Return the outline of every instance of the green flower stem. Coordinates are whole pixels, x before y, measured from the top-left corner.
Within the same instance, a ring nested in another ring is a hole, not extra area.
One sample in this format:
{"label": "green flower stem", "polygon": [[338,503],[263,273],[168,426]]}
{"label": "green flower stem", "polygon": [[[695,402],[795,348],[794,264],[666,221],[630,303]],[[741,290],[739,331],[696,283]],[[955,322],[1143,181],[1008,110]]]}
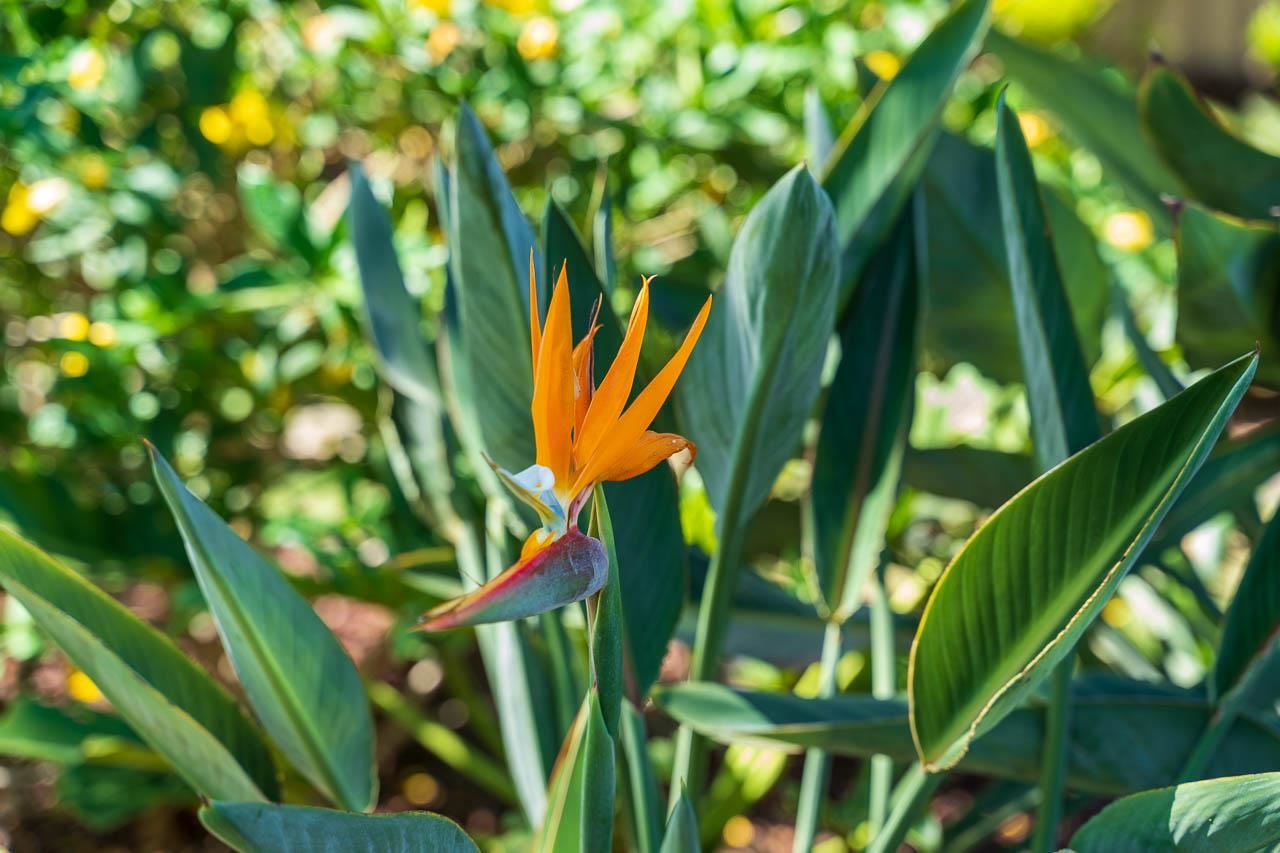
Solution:
{"label": "green flower stem", "polygon": [[1057,840],[1058,828],[1061,817],[1068,748],[1070,719],[1070,694],[1074,657],[1072,653],[1057,666],[1052,675],[1050,699],[1046,712],[1045,740],[1043,746],[1039,788],[1042,795],[1030,849],[1035,853],[1050,853],[1058,849]]}
{"label": "green flower stem", "polygon": [[886,822],[867,849],[867,853],[896,853],[905,838],[920,810],[927,802],[942,780],[943,774],[926,774],[918,762],[912,764],[895,789],[891,809]]}
{"label": "green flower stem", "polygon": [[[806,752],[796,820],[793,849],[797,853],[807,853],[812,847],[818,827],[830,772],[831,757],[825,750],[814,748]],[[824,636],[820,666],[818,696],[824,698],[833,696],[837,691],[836,674],[842,647],[843,634],[841,624],[834,620],[827,623]]]}
{"label": "green flower stem", "polygon": [[[876,699],[892,699],[897,693],[896,654],[893,614],[889,603],[884,574],[885,562],[881,561],[874,576],[870,612],[871,693]],[[873,834],[879,832],[888,816],[889,796],[893,781],[894,766],[891,758],[884,754],[871,757],[868,818]]]}

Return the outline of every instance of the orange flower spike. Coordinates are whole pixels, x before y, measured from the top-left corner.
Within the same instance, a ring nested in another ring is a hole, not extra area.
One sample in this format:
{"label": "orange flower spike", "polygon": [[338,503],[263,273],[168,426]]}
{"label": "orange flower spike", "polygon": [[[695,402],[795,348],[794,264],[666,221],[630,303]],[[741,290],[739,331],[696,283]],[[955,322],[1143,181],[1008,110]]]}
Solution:
{"label": "orange flower spike", "polygon": [[553,293],[541,339],[534,380],[534,390],[531,411],[535,435],[536,462],[552,471],[558,492],[569,479],[572,459],[572,426],[574,422],[574,383],[572,329],[568,286],[566,273],[563,267]]}
{"label": "orange flower spike", "polygon": [[[593,340],[600,327],[594,322],[594,318],[586,336],[576,345],[573,352],[574,388],[575,407],[574,422],[575,449],[577,445],[576,437],[580,434],[595,392],[593,375],[594,369],[594,359]],[[601,303],[597,302],[597,311]]]}
{"label": "orange flower spike", "polygon": [[617,421],[631,393],[647,323],[650,277],[646,277],[633,308],[624,338],[616,356],[599,387],[595,392],[580,433],[575,439],[574,454],[576,464],[580,469],[584,467]]}
{"label": "orange flower spike", "polygon": [[529,257],[529,282],[528,286],[530,325],[531,353],[533,372],[536,377],[542,336],[539,317],[538,298],[533,249],[531,247]]}

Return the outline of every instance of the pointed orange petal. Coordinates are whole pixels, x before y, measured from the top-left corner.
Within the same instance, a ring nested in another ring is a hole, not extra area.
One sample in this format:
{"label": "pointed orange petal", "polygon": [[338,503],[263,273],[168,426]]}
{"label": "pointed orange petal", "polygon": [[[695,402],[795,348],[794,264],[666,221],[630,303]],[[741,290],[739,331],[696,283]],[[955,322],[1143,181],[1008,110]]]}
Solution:
{"label": "pointed orange petal", "polygon": [[661,462],[682,451],[688,449],[696,456],[696,446],[686,438],[675,434],[646,431],[641,438],[616,465],[601,472],[598,481],[618,481],[632,478],[647,472]]}
{"label": "pointed orange petal", "polygon": [[575,436],[579,435],[594,394],[594,360],[593,339],[601,327],[593,323],[587,334],[573,349],[573,367],[575,380],[574,395],[575,411],[574,422]]}
{"label": "pointed orange petal", "polygon": [[590,459],[615,424],[631,393],[647,323],[650,279],[646,278],[633,308],[626,333],[617,355],[600,385],[595,392],[580,433],[575,444],[575,458],[580,469]]}
{"label": "pointed orange petal", "polygon": [[710,296],[700,311],[680,347],[664,367],[621,416],[592,456],[581,467],[572,490],[575,494],[592,483],[599,481],[603,472],[620,469],[626,462],[628,455],[637,446],[671,392],[677,379],[684,368],[706,323],[712,303]]}
{"label": "pointed orange petal", "polygon": [[537,362],[531,411],[535,433],[537,463],[548,467],[554,474],[557,487],[566,482],[569,476],[574,418],[572,335],[569,292],[566,272],[563,266],[549,306]]}
{"label": "pointed orange petal", "polygon": [[531,246],[529,256],[529,298],[530,332],[533,372],[536,377],[541,343],[541,331],[539,319],[537,285],[534,264],[534,251]]}

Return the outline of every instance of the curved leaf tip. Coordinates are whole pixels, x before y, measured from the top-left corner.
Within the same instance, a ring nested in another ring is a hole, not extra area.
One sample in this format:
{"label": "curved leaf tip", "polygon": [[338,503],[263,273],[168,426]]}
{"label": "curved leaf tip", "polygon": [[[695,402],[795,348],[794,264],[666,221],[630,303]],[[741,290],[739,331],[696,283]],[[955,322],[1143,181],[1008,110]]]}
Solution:
{"label": "curved leaf tip", "polygon": [[415,630],[436,631],[526,618],[579,601],[599,591],[608,578],[608,557],[603,543],[575,529],[571,529],[552,544],[528,559],[518,562],[474,591],[433,608],[422,617]]}

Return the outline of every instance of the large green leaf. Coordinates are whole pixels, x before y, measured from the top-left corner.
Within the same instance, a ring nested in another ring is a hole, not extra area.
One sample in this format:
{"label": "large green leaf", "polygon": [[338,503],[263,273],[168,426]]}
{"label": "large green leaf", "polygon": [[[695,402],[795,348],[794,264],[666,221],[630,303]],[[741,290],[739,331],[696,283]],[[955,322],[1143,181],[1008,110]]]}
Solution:
{"label": "large green leaf", "polygon": [[701,853],[702,847],[699,830],[699,823],[692,803],[686,791],[682,790],[669,815],[659,853]]}
{"label": "large green leaf", "polygon": [[[1280,631],[1280,513],[1275,513],[1256,543],[1252,555],[1226,614],[1212,677],[1210,683],[1215,696],[1222,697],[1244,683],[1248,672],[1265,656],[1273,651],[1276,638]],[[1271,700],[1277,698],[1275,688],[1270,687]]]}
{"label": "large green leaf", "polygon": [[267,747],[228,693],[178,650],[175,644],[75,573],[8,531],[0,528],[0,583],[29,611],[38,625],[53,639],[70,659],[96,683],[118,712],[149,745],[166,758],[176,772],[195,789],[208,797],[233,797],[252,800],[278,796],[278,783]]}
{"label": "large green leaf", "polygon": [[181,532],[197,579],[232,664],[250,702],[268,733],[293,765],[332,800],[353,811],[367,810],[374,804],[376,782],[373,763],[373,725],[361,678],[345,651],[308,604],[283,576],[184,486],[169,464],[151,447],[156,479]]}
{"label": "large green leaf", "polygon": [[1054,243],[1029,152],[1018,121],[1001,94],[997,107],[996,176],[1021,359],[1027,390],[1034,455],[1041,471],[1047,470],[1099,438],[1098,417],[1084,357],[1076,334]]}
{"label": "large green leaf", "polygon": [[423,812],[365,815],[305,806],[226,802],[214,802],[200,810],[200,819],[208,830],[240,853],[417,853],[428,850],[434,853],[476,853],[477,847],[456,824],[441,816]]}
{"label": "large green leaf", "polygon": [[1034,478],[1035,468],[1029,455],[958,445],[944,448],[908,449],[904,460],[903,479],[908,486],[942,497],[965,500],[983,507],[997,507],[1004,503]]}
{"label": "large green leaf", "polygon": [[914,188],[938,132],[939,119],[956,80],[977,53],[988,24],[988,0],[964,0],[944,18],[891,79],[875,89],[835,145],[826,165],[822,182],[835,206],[836,230],[843,253],[840,305],[847,301],[873,251],[893,225]]}
{"label": "large green leaf", "polygon": [[975,737],[1015,707],[1066,654],[1101,609],[1154,532],[1166,511],[1207,455],[1253,376],[1257,355],[1237,359],[1155,409],[1125,425],[1040,478],[997,511],[969,541],[943,573],[924,612],[912,650],[909,682],[913,731],[923,764],[935,770],[955,764]]}
{"label": "large green leaf", "polygon": [[896,229],[875,256],[838,330],[842,355],[822,413],[811,494],[815,560],[822,594],[828,608],[844,618],[859,607],[867,577],[879,561],[889,517],[895,504],[914,388],[918,296],[917,247],[924,240],[915,227],[922,220],[913,206],[906,207]]}
{"label": "large green leaf", "polygon": [[[994,153],[945,132],[939,139],[921,180],[925,189],[929,259],[926,284],[929,309],[924,315],[923,342],[931,368],[938,372],[960,361],[972,363],[987,376],[1004,383],[1023,381],[998,191]],[[1101,329],[1107,314],[1109,273],[1097,251],[1096,238],[1075,212],[1072,204],[1047,187],[1041,191],[1049,226],[1055,238],[1059,268],[1087,364],[1095,362],[1101,353]]]}
{"label": "large green leaf", "polygon": [[1139,105],[1143,125],[1152,146],[1189,189],[1192,197],[1214,209],[1243,218],[1271,220],[1280,201],[1280,158],[1262,151],[1232,135],[1200,101],[1185,79],[1162,63],[1157,63],[1147,73],[1139,90]]}
{"label": "large green leaf", "polygon": [[[1174,783],[1213,713],[1214,706],[1201,695],[1162,684],[1132,681],[1102,674],[1073,682],[1071,728],[1066,781],[1069,789],[1088,794],[1116,796]],[[677,720],[722,743],[758,744],[799,750],[819,747],[833,754],[861,758],[883,753],[904,764],[915,757],[905,700],[883,700],[864,695],[811,700],[786,693],[740,690],[717,684],[694,682],[656,690],[655,703]],[[1014,711],[975,741],[956,767],[963,773],[1026,781],[1039,780],[1045,712],[1042,702],[1035,702]],[[1260,772],[1280,762],[1280,731],[1247,717],[1239,719],[1222,742],[1208,769],[1214,775]]]}
{"label": "large green leaf", "polygon": [[998,56],[1009,76],[1016,80],[1035,100],[1058,118],[1068,136],[1097,156],[1106,171],[1123,185],[1135,202],[1141,205],[1161,227],[1168,227],[1167,211],[1160,197],[1161,193],[1180,194],[1181,183],[1150,151],[1141,129],[1136,101],[1132,92],[1121,89],[1112,79],[1085,61],[1070,60],[1046,49],[1033,46],[992,29],[987,36],[986,47]]}
{"label": "large green leaf", "polygon": [[445,220],[450,252],[450,341],[459,399],[483,449],[505,467],[518,471],[533,463],[534,449],[530,410],[532,391],[527,277],[530,252],[535,253],[535,269],[542,268],[532,227],[519,208],[478,118],[463,104],[458,113],[454,172],[448,184],[448,213]]}
{"label": "large green leaf", "polygon": [[[115,752],[124,755],[127,748],[135,747],[152,757],[130,727],[118,717],[81,706],[60,707],[46,704],[21,693],[8,704],[0,721],[0,755],[46,761],[64,765],[78,764],[91,759],[90,751],[103,752],[102,747],[114,743],[122,747]],[[111,764],[111,755],[101,756]]]}
{"label": "large green leaf", "polygon": [[1195,782],[1136,794],[1113,803],[1092,819],[1073,836],[1070,847],[1078,853],[1205,853],[1271,851],[1280,847],[1280,773],[1264,773]]}
{"label": "large green leaf", "polygon": [[1276,313],[1280,298],[1280,231],[1272,224],[1243,222],[1190,205],[1183,209],[1178,219],[1176,234],[1178,257],[1178,318],[1176,334],[1188,363],[1197,369],[1221,362],[1228,354],[1259,344],[1263,355],[1258,380],[1280,388],[1280,318]]}
{"label": "large green leaf", "polygon": [[546,816],[543,821],[536,849],[540,853],[577,853],[584,850],[609,850],[612,846],[615,777],[613,741],[606,729],[597,693],[591,690],[560,752],[548,791]]}

